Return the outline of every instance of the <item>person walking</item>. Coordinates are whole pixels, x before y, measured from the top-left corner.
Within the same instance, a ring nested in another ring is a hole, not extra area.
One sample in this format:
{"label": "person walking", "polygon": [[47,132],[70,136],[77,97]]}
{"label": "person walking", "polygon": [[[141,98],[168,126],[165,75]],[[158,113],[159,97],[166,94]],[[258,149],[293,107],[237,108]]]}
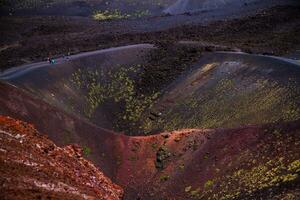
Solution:
{"label": "person walking", "polygon": [[50,62],[51,64],[55,64],[55,60],[52,58]]}

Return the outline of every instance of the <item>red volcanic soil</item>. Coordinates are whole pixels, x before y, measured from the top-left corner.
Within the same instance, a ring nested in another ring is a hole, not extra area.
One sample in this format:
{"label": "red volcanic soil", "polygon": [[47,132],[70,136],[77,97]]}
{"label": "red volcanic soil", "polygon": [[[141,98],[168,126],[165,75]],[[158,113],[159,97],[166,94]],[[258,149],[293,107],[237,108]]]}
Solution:
{"label": "red volcanic soil", "polygon": [[[32,97],[21,90],[5,84],[0,84],[0,92],[1,114],[17,117],[34,124],[38,130],[46,134],[56,143],[62,146],[69,143],[76,143],[91,148],[90,155],[84,155],[92,161],[110,178],[124,189],[124,199],[132,200],[137,199],[277,199],[300,196],[299,174],[300,170],[300,121],[229,129],[199,130],[195,129],[176,131],[149,136],[139,137],[131,137],[114,133],[91,124],[61,111],[38,99]],[[36,194],[31,190],[23,190],[25,184],[23,179],[15,179],[12,174],[22,177],[27,174],[43,183],[45,179],[54,184],[50,192],[61,191],[58,182],[69,181],[64,183],[78,189],[80,194],[85,193],[89,195],[99,194],[83,183],[90,181],[90,173],[101,174],[89,164],[85,168],[81,163],[89,163],[80,158],[73,158],[77,151],[70,147],[64,148],[59,148],[45,138],[34,132],[37,138],[24,137],[22,136],[34,128],[21,122],[6,118],[2,118],[1,125],[2,134],[4,143],[1,145],[3,160],[11,159],[11,162],[1,162],[1,172],[16,185],[20,185],[20,190],[32,195]],[[6,195],[18,195],[8,188],[13,185],[2,188]],[[54,149],[40,142],[42,139],[48,142]],[[66,129],[71,139],[66,142],[65,135]],[[27,170],[37,166],[40,171]],[[99,188],[104,188],[107,182],[99,184]],[[122,194],[116,185],[117,190],[115,194]],[[17,124],[25,128],[19,130]],[[16,153],[13,148],[21,148]],[[54,166],[49,164],[49,160],[54,162]],[[24,160],[16,165],[18,159]],[[85,175],[77,177],[78,172]],[[27,138],[34,138],[26,143]],[[75,191],[68,188],[66,192]],[[29,154],[36,155],[32,159]],[[55,175],[56,170],[61,176]],[[34,144],[40,144],[41,149]],[[78,171],[72,171],[75,166]],[[106,190],[101,190],[104,195]],[[56,152],[60,152],[56,158]],[[21,145],[20,140],[24,140]]]}
{"label": "red volcanic soil", "polygon": [[100,167],[105,174],[110,177],[114,177],[116,170],[114,167],[118,156],[114,154],[113,147],[116,142],[117,134],[94,125],[73,115],[68,114],[46,103],[11,85],[0,83],[0,114],[10,116],[34,124],[39,131],[48,135],[51,140],[54,141],[56,145],[61,146],[72,144],[77,144],[83,147],[87,147],[91,149],[91,153],[86,157],[94,162],[97,167]]}
{"label": "red volcanic soil", "polygon": [[93,199],[113,200],[122,199],[123,191],[120,187],[114,184],[97,169],[93,164],[82,157],[82,151],[80,147],[71,145],[61,148],[57,146],[45,136],[41,135],[32,125],[7,117],[0,116],[0,169],[1,179],[0,198],[4,199]]}
{"label": "red volcanic soil", "polygon": [[[184,200],[188,199],[219,200],[239,199],[300,200],[300,121],[279,122],[275,124],[256,125],[231,129],[188,129],[162,133],[154,135],[132,137],[104,129],[80,117],[65,112],[19,88],[0,81],[0,199],[93,199],[114,200],[118,199],[133,200]],[[0,70],[21,64],[44,60],[48,57],[57,57],[63,55],[123,45],[142,43],[171,46],[179,41],[190,40],[223,46],[233,49],[237,48],[247,52],[283,55],[295,52],[300,47],[300,6],[277,6],[246,17],[203,24],[198,22],[177,26],[179,22],[199,19],[197,15],[161,16],[132,20],[95,21],[89,18],[60,16],[30,16],[26,17],[8,16],[0,18]],[[142,82],[142,86],[155,88],[166,83],[181,74],[183,68],[174,69],[173,65],[178,65],[177,56],[171,51],[166,53],[165,58],[157,60],[169,64],[163,73],[148,81]],[[147,71],[145,80],[155,74],[155,68]],[[292,115],[297,113],[297,107],[287,111]],[[183,60],[192,60],[190,56],[183,55]],[[162,63],[154,63],[161,71]],[[204,48],[210,52],[214,48]]]}
{"label": "red volcanic soil", "polygon": [[[285,196],[289,192],[299,194],[299,169],[300,125],[299,121],[293,123],[278,125],[255,126],[236,129],[198,130],[185,130],[146,137],[133,137],[124,142],[120,151],[123,155],[117,176],[117,182],[125,188],[125,199],[188,199],[192,197],[206,199],[221,199],[225,196],[232,197],[228,199],[255,199],[259,197],[266,199],[271,199],[277,195]],[[263,180],[263,173],[272,174]],[[294,177],[289,180],[286,176]],[[273,192],[269,191],[270,187]],[[295,168],[290,167],[295,165]]]}
{"label": "red volcanic soil", "polygon": [[[112,147],[117,146],[119,157],[116,163],[118,170],[114,180],[125,189],[125,199],[184,199],[197,198],[208,199],[214,195],[220,199],[225,195],[235,197],[229,199],[254,199],[259,198],[274,199],[288,195],[299,195],[299,154],[298,150],[300,145],[299,139],[300,122],[295,122],[282,125],[271,125],[259,127],[250,127],[228,130],[185,130],[144,137],[128,137],[120,136]],[[75,198],[84,194],[88,196],[98,195],[102,197],[106,195],[111,195],[111,199],[116,199],[122,193],[119,187],[113,184],[107,179],[92,164],[81,157],[79,146],[68,146],[64,148],[57,147],[44,136],[40,135],[31,125],[10,118],[2,117],[0,119],[2,145],[1,150],[1,172],[4,183],[3,194],[6,198],[28,196],[28,197],[47,196],[58,199],[63,192],[66,198]],[[12,174],[17,174],[17,177],[12,178]],[[35,192],[27,189],[33,187]],[[266,173],[265,177],[260,173]]]}

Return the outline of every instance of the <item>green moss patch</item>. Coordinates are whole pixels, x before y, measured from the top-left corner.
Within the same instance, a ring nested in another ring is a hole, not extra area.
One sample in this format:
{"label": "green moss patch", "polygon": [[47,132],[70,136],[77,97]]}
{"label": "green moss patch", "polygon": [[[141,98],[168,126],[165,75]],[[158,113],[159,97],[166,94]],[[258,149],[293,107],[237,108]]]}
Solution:
{"label": "green moss patch", "polygon": [[300,119],[300,110],[299,106],[300,98],[300,91],[298,87],[292,83],[286,84],[282,84],[274,80],[266,78],[250,77],[246,80],[240,81],[237,76],[230,78],[224,78],[216,81],[208,87],[204,86],[200,92],[188,94],[186,98],[180,98],[167,108],[164,114],[164,118],[156,121],[148,122],[147,126],[153,129],[161,129],[170,131],[185,128],[216,128],[220,127],[227,128],[238,127],[243,125],[254,124],[274,123],[280,121],[292,121]]}

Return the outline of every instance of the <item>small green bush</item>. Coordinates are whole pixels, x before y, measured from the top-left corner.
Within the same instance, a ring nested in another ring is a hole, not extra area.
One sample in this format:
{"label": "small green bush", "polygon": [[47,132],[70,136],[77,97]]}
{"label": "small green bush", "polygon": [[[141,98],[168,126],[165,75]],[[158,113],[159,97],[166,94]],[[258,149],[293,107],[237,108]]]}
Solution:
{"label": "small green bush", "polygon": [[165,181],[169,180],[170,176],[168,175],[164,175],[160,176],[160,178],[161,181]]}
{"label": "small green bush", "polygon": [[89,147],[85,146],[83,148],[83,153],[85,156],[89,156],[91,153],[91,149]]}
{"label": "small green bush", "polygon": [[101,21],[107,20],[120,19],[125,19],[129,17],[131,15],[126,14],[122,14],[121,12],[117,10],[111,11],[105,10],[107,11],[95,11],[93,15],[93,19]]}

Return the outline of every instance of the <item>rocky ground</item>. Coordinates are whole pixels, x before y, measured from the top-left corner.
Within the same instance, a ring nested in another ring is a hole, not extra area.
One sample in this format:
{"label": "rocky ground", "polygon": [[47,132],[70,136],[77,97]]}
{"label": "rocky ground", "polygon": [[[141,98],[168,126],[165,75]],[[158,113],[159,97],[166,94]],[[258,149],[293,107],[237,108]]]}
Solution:
{"label": "rocky ground", "polygon": [[78,145],[69,145],[62,148],[57,146],[45,136],[41,134],[31,125],[8,117],[0,116],[0,169],[1,179],[0,198],[4,200],[9,199],[93,199],[114,200],[121,199],[123,192],[122,188],[113,183],[98,170],[93,164],[82,157],[83,151]]}
{"label": "rocky ground", "polygon": [[[36,127],[62,148],[57,147],[45,137],[38,134],[32,127],[20,121],[5,117],[1,117],[1,157],[3,164],[1,164],[1,177],[4,177],[1,189],[5,191],[4,195],[8,199],[20,198],[25,195],[32,197],[38,193],[41,197],[52,195],[53,199],[60,199],[59,193],[62,189],[59,181],[67,184],[74,188],[64,187],[63,191],[66,197],[77,188],[80,194],[94,195],[95,189],[81,183],[99,184],[100,189],[112,183],[108,181],[102,182],[103,178],[102,174],[79,156],[80,148],[75,146],[62,147],[70,143],[79,144],[85,157],[90,160],[110,178],[124,189],[124,199],[160,199],[253,199],[288,199],[297,200],[299,196],[299,135],[299,120],[288,122],[280,122],[269,124],[248,126],[232,129],[188,129],[161,133],[149,136],[130,137],[103,129],[73,115],[68,114],[15,87],[1,83],[0,88],[1,113],[33,123]],[[16,180],[10,175],[14,173],[18,174],[17,178],[25,176],[28,180],[37,179],[42,183],[45,188],[51,179],[51,191],[38,188],[36,193],[26,189],[33,185],[24,185],[24,181]],[[90,178],[96,174],[100,181],[95,183]],[[118,186],[113,186],[115,194],[121,194]],[[12,187],[13,183],[20,184],[21,188]],[[104,191],[100,195],[111,194]],[[75,166],[77,171],[72,171]],[[15,190],[20,191],[17,195]]]}
{"label": "rocky ground", "polygon": [[[99,49],[114,46],[121,46],[126,44],[130,44],[147,42],[151,43],[172,42],[186,39],[191,40],[201,41],[238,48],[248,52],[283,55],[295,52],[299,47],[300,29],[299,31],[300,8],[291,6],[278,6],[264,11],[260,11],[256,14],[239,19],[232,20],[218,21],[204,25],[187,25],[176,27],[167,25],[163,26],[157,25],[160,20],[164,23],[174,20],[172,16],[163,16],[137,20],[118,20],[111,22],[96,22],[90,18],[82,17],[71,17],[61,16],[43,17],[39,16],[33,17],[1,17],[0,22],[0,32],[2,36],[0,39],[0,68],[3,69],[25,63],[41,60],[45,60],[49,56],[60,56],[69,52],[74,53]],[[198,16],[191,16],[186,20],[191,20]],[[143,24],[147,24],[146,28]]]}
{"label": "rocky ground", "polygon": [[[282,200],[298,200],[300,196],[300,171],[299,70],[297,60],[291,61],[257,55],[213,52],[218,51],[241,51],[260,54],[297,56],[300,45],[300,6],[277,6],[239,18],[226,18],[207,23],[196,23],[200,16],[189,12],[179,16],[157,15],[144,18],[95,21],[91,17],[51,16],[1,16],[0,21],[0,70],[53,57],[123,45],[142,43],[155,44],[156,48],[148,44],[146,49],[132,48],[116,53],[97,55],[95,61],[91,58],[65,62],[65,65],[50,65],[9,80],[0,80],[0,199],[79,199],[172,200],[200,199],[205,200],[255,200],[259,199]],[[130,115],[120,115],[122,121],[116,129],[119,133],[102,128],[101,117],[108,113],[110,123],[119,120],[116,109],[128,111]],[[78,109],[88,102],[90,106],[100,112],[92,118],[70,111],[72,106]],[[145,127],[140,128],[131,118],[151,121],[149,130]],[[110,69],[102,76],[87,70],[99,68],[99,62],[101,69]],[[74,102],[65,100],[73,95],[78,99]],[[75,1],[75,7],[88,5]],[[131,66],[123,68],[119,61]],[[181,23],[188,20],[195,23]],[[79,72],[74,70],[87,68]]]}
{"label": "rocky ground", "polygon": [[[101,155],[111,169],[116,169],[112,179],[124,188],[125,192],[123,199],[183,199],[289,199],[296,200],[299,196],[299,174],[300,164],[298,151],[299,147],[299,121],[290,123],[272,124],[260,126],[251,126],[235,129],[198,130],[192,129],[162,133],[154,136],[138,137],[126,137],[119,134],[116,138],[112,133],[109,147],[107,145],[108,140],[97,141],[102,145],[106,145],[106,149],[116,155],[117,159],[111,163],[103,152],[96,152],[97,156]],[[0,117],[1,133],[1,195],[3,199],[36,199],[40,198],[61,199],[119,199],[122,195],[122,189],[103,176],[92,164],[81,157],[81,148],[77,146],[69,146],[62,148],[56,146],[44,136],[40,135],[32,126],[20,121],[5,117]],[[13,178],[10,174],[16,174]]]}

